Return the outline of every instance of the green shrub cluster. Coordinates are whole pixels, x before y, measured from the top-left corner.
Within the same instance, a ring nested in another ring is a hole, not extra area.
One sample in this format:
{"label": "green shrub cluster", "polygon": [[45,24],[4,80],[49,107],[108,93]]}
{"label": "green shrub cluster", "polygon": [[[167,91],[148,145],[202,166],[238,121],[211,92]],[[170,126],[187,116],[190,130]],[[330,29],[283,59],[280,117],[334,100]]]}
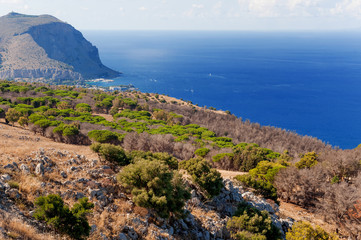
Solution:
{"label": "green shrub cluster", "polygon": [[277,189],[273,185],[274,179],[279,170],[286,167],[278,163],[276,163],[265,161],[260,161],[254,169],[250,170],[248,174],[243,175],[239,175],[235,178],[241,182],[247,187],[255,189],[257,194],[261,194],[266,198],[274,200],[276,202],[278,202]]}
{"label": "green shrub cluster", "polygon": [[204,190],[205,190],[209,198],[210,197],[217,196],[220,192],[223,187],[223,180],[220,173],[215,169],[211,168],[210,164],[205,160],[201,158],[195,158],[189,160],[180,162],[179,167],[186,170],[191,176],[193,181],[197,184]]}
{"label": "green shrub cluster", "polygon": [[104,143],[106,144],[97,143],[95,143],[90,146],[91,150],[98,154],[99,158],[109,162],[112,163],[119,164],[117,165],[123,166],[128,165],[130,161],[124,150],[120,146],[116,146],[111,144]]}
{"label": "green shrub cluster", "polygon": [[34,217],[39,220],[46,222],[53,227],[58,231],[69,236],[74,239],[85,239],[90,233],[90,227],[87,220],[86,215],[91,212],[91,210],[94,206],[94,204],[89,202],[87,198],[83,198],[78,201],[71,209],[65,204],[59,195],[52,194],[47,196],[43,196],[36,199],[35,204],[37,207],[34,214]]}
{"label": "green shrub cluster", "polygon": [[277,227],[274,226],[270,217],[267,211],[260,211],[249,205],[245,202],[241,202],[238,207],[237,211],[233,217],[227,222],[227,228],[230,232],[233,239],[242,240],[265,240],[282,239],[280,232]]}
{"label": "green shrub cluster", "polygon": [[339,238],[334,234],[330,234],[328,233],[319,226],[317,226],[313,228],[310,223],[301,221],[293,224],[292,228],[286,233],[286,239],[289,240],[302,240],[306,239],[313,240],[338,240]]}
{"label": "green shrub cluster", "polygon": [[313,151],[314,152],[309,152],[303,155],[300,161],[295,164],[295,167],[299,169],[310,168],[314,166],[318,163],[318,155]]}
{"label": "green shrub cluster", "polygon": [[78,104],[77,104],[75,108],[76,110],[76,111],[84,113],[88,113],[92,112],[92,109],[90,105],[85,103],[80,103]]}
{"label": "green shrub cluster", "polygon": [[190,199],[190,193],[183,186],[184,184],[181,175],[171,169],[165,164],[158,160],[152,161],[142,159],[125,167],[124,167],[117,177],[118,181],[132,193],[134,203],[139,206],[154,210],[159,216],[167,218],[171,215],[178,217],[184,217],[184,212],[183,208],[186,200]]}
{"label": "green shrub cluster", "polygon": [[155,161],[159,161],[167,165],[170,169],[177,170],[178,168],[178,160],[174,157],[166,153],[159,152],[155,153],[148,151],[149,152],[139,151],[132,151],[130,154],[130,156],[132,163],[136,163],[138,161],[142,160]]}
{"label": "green shrub cluster", "polygon": [[205,157],[210,151],[210,149],[206,148],[200,148],[195,151],[195,155],[199,156],[200,157]]}
{"label": "green shrub cluster", "polygon": [[89,138],[93,140],[94,141],[101,143],[119,143],[123,140],[124,136],[125,135],[121,134],[107,130],[93,130],[88,133]]}
{"label": "green shrub cluster", "polygon": [[60,124],[59,126],[53,129],[53,132],[56,133],[60,134],[60,135],[69,137],[70,136],[78,135],[79,133],[79,129],[77,125],[75,124]]}
{"label": "green shrub cluster", "polygon": [[240,171],[248,171],[256,167],[259,162],[264,161],[274,161],[278,156],[279,158],[280,154],[269,149],[259,147],[259,145],[255,144],[244,143],[240,143],[233,148],[234,156],[234,157],[233,161],[235,166],[239,166]]}

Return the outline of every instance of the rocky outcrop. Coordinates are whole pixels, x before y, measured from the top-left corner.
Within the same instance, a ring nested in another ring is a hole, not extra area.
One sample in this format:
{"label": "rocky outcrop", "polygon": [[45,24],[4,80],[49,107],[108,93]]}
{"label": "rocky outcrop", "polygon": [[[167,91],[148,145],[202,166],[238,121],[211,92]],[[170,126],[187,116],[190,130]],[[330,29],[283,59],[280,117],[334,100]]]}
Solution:
{"label": "rocky outcrop", "polygon": [[85,39],[81,33],[68,24],[48,15],[34,16],[24,15],[15,13],[11,13],[0,18],[0,79],[15,79],[19,78],[29,80],[76,80],[100,78],[113,78],[119,76],[119,72],[110,69],[103,65],[99,57],[98,49]]}
{"label": "rocky outcrop", "polygon": [[[223,180],[224,187],[219,195],[211,199],[206,199],[201,191],[185,176],[186,183],[191,189],[191,199],[187,201],[185,208],[187,214],[184,219],[166,219],[155,216],[151,211],[136,206],[131,198],[117,182],[115,175],[116,171],[96,160],[87,158],[83,155],[52,149],[41,149],[20,159],[4,156],[1,160],[7,159],[5,164],[0,161],[0,170],[7,172],[0,175],[0,221],[5,217],[1,216],[5,209],[10,209],[8,219],[19,218],[20,221],[32,226],[39,232],[49,231],[44,224],[39,228],[37,224],[42,224],[31,217],[34,210],[34,205],[27,203],[28,199],[52,193],[59,194],[65,202],[73,203],[81,198],[86,197],[95,205],[93,212],[89,217],[91,229],[90,239],[156,239],[160,240],[173,239],[182,239],[213,240],[230,239],[230,234],[226,226],[228,221],[234,214],[239,203],[244,201],[258,209],[269,211],[273,224],[279,228],[284,236],[293,223],[292,219],[282,219],[279,215],[278,205],[269,203],[264,199],[247,190],[228,179]],[[19,182],[20,191],[7,183],[17,179],[28,179],[32,183]],[[29,207],[21,211],[16,208],[16,202],[26,203]],[[3,239],[10,239],[5,231],[2,231],[0,226],[0,239],[4,233]]]}

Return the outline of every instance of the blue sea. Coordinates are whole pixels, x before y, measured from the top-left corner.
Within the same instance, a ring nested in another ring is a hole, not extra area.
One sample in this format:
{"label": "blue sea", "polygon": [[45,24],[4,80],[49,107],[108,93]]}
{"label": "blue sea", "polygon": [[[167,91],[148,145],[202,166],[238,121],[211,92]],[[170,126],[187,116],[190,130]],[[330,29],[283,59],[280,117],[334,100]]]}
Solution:
{"label": "blue sea", "polygon": [[332,145],[345,149],[355,148],[361,141],[361,33],[350,32],[229,32],[159,31],[85,31],[83,35],[99,49],[101,59],[105,65],[123,73],[114,83],[102,85],[133,84],[142,91],[166,94],[170,96],[191,101],[195,104],[230,111],[237,116],[264,125],[270,125],[294,131],[302,135],[314,136]]}

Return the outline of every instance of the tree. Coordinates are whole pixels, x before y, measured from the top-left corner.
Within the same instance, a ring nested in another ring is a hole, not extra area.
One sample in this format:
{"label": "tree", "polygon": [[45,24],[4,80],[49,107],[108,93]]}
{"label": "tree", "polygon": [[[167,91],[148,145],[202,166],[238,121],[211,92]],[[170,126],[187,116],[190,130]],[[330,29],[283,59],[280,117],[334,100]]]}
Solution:
{"label": "tree", "polygon": [[29,121],[29,119],[27,117],[23,116],[21,117],[20,117],[18,121],[19,125],[23,127],[28,125]]}
{"label": "tree", "polygon": [[195,151],[195,155],[199,156],[200,157],[205,157],[210,151],[210,149],[206,148],[200,148]]}
{"label": "tree", "polygon": [[184,216],[184,212],[183,208],[186,200],[190,199],[190,193],[183,187],[184,183],[180,174],[172,170],[165,164],[159,161],[140,160],[135,163],[124,167],[117,177],[118,181],[131,192],[133,196],[133,200],[136,205],[154,210],[160,217],[166,218],[173,214],[176,217],[180,217]]}
{"label": "tree", "polygon": [[318,155],[313,151],[314,152],[309,152],[303,155],[300,161],[295,164],[295,165],[298,169],[309,168],[313,167],[314,166],[318,163]]}
{"label": "tree", "polygon": [[64,101],[60,101],[62,102],[57,103],[57,108],[61,110],[63,110],[71,108],[71,106],[68,102]]}
{"label": "tree", "polygon": [[101,143],[112,143],[117,144],[115,143],[120,143],[124,136],[124,135],[114,132],[107,130],[93,130],[89,132],[88,133],[88,137],[92,140]]}
{"label": "tree", "polygon": [[286,233],[286,239],[289,240],[302,240],[306,239],[311,240],[336,240],[339,238],[333,234],[329,234],[321,228],[322,227],[317,226],[313,228],[310,223],[301,221],[293,224],[292,228]]}
{"label": "tree", "polygon": [[35,204],[37,207],[33,216],[38,220],[44,221],[55,228],[58,231],[69,236],[74,239],[85,239],[90,233],[90,227],[87,220],[86,215],[91,212],[91,210],[94,206],[94,204],[89,202],[87,198],[82,198],[75,204],[71,210],[64,203],[62,199],[59,195],[51,194],[47,196],[42,196],[36,199]]}
{"label": "tree", "polygon": [[84,113],[91,113],[92,111],[91,106],[88,104],[84,103],[80,103],[78,104],[77,104],[75,108],[76,110],[76,111]]}
{"label": "tree", "polygon": [[227,223],[227,229],[230,231],[232,238],[242,240],[253,240],[282,239],[279,229],[272,224],[272,221],[267,211],[260,211],[244,202],[241,202],[235,214]]}
{"label": "tree", "polygon": [[10,108],[6,113],[6,118],[11,124],[12,122],[12,126],[14,126],[14,123],[18,121],[22,114],[17,110],[13,108]]}
{"label": "tree", "polygon": [[122,166],[129,164],[129,160],[125,152],[121,147],[110,144],[105,144],[95,143],[90,146],[91,150],[98,154],[99,158],[102,159],[102,158],[107,161],[111,163],[116,163]]}
{"label": "tree", "polygon": [[216,169],[212,169],[209,163],[205,160],[201,158],[195,158],[189,160],[180,162],[179,167],[186,170],[192,176],[192,180],[197,184],[204,190],[205,190],[209,198],[210,197],[217,196],[220,192],[223,187],[223,180],[220,174]]}

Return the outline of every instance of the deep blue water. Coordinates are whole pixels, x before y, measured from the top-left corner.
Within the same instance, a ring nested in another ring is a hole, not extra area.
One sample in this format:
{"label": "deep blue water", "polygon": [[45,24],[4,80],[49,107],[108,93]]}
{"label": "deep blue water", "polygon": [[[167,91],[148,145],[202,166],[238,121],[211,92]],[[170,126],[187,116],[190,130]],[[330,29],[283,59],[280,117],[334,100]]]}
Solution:
{"label": "deep blue water", "polygon": [[107,66],[123,72],[123,75],[110,85],[132,83],[143,92],[156,92],[191,101],[196,104],[210,106],[230,111],[237,116],[265,125],[270,125],[295,131],[300,134],[313,136],[331,144],[343,148],[355,148],[361,141],[361,33],[266,33],[244,32],[183,32],[131,31],[105,32],[85,31],[84,36],[98,47],[102,61]]}

